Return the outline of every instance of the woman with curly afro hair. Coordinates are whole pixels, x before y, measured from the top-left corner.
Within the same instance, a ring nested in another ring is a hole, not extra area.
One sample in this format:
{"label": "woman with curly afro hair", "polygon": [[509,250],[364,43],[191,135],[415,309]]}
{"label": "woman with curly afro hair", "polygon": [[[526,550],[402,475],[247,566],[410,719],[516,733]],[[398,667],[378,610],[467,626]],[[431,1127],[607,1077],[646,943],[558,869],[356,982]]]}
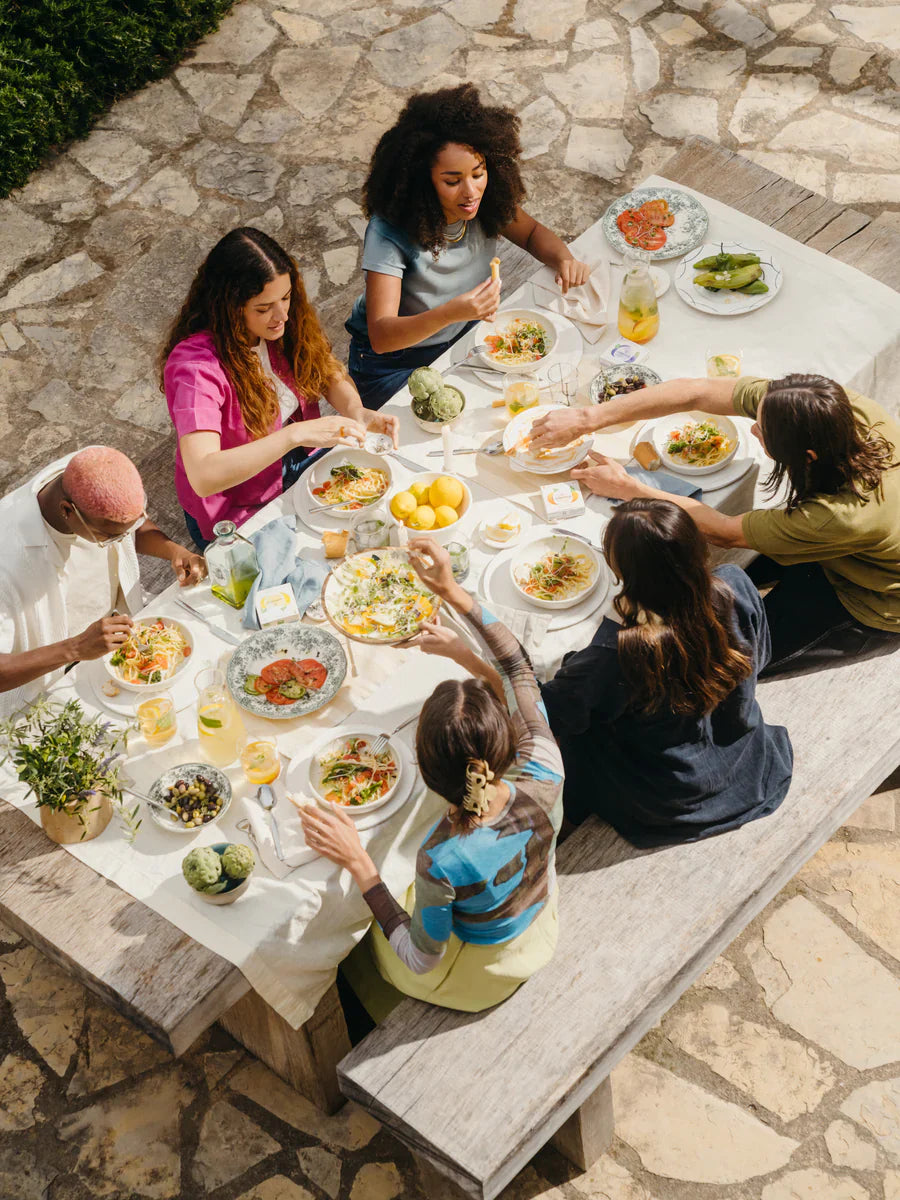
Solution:
{"label": "woman with curly afro hair", "polygon": [[368,221],[362,263],[366,276],[365,294],[358,298],[346,327],[351,335],[349,371],[365,403],[377,409],[404,385],[413,369],[430,363],[477,321],[493,317],[500,300],[499,280],[492,279],[491,264],[500,234],[555,270],[562,292],[587,281],[589,267],[573,258],[563,241],[519,207],[526,193],[520,171],[519,119],[510,108],[483,105],[473,84],[412,95],[392,128],[382,135],[373,154],[363,196]]}

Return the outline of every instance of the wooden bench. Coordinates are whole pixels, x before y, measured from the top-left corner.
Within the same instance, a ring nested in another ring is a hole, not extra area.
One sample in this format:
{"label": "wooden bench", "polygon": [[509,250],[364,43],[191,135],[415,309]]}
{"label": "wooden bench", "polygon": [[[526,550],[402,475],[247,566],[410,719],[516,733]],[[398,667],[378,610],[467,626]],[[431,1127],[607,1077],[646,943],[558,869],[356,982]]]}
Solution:
{"label": "wooden bench", "polygon": [[[560,941],[555,960],[498,1008],[479,1015],[459,1014],[407,999],[338,1066],[341,1090],[375,1116],[418,1155],[469,1196],[492,1200],[547,1140],[584,1170],[605,1151],[613,1135],[610,1071],[795,873],[900,763],[900,650],[868,662],[848,663],[818,673],[763,682],[758,693],[767,721],[789,726],[797,758],[791,792],[778,813],[730,834],[685,846],[638,852],[596,818],[587,822],[559,848]],[[900,237],[886,229],[869,230],[871,218],[834,204],[702,139],[694,139],[663,169],[666,176],[705,192],[892,285],[900,284]]]}

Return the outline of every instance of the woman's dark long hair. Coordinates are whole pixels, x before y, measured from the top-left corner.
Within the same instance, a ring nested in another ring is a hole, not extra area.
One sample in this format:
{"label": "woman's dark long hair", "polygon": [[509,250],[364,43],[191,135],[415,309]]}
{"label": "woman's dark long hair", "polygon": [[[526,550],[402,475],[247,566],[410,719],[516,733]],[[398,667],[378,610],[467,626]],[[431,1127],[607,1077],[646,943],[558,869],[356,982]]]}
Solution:
{"label": "woman's dark long hair", "polygon": [[614,605],[624,624],[618,636],[618,658],[629,693],[629,706],[633,711],[652,713],[666,710],[683,715],[701,716],[714,710],[753,669],[750,654],[736,632],[732,590],[709,571],[707,544],[691,516],[669,500],[631,500],[619,506],[604,532],[604,554],[623,585]]}
{"label": "woman's dark long hair", "polygon": [[488,237],[494,237],[512,221],[525,192],[520,170],[519,118],[511,108],[483,105],[476,86],[468,84],[410,96],[394,126],[382,135],[373,154],[363,192],[364,209],[368,218],[376,214],[405,231],[413,241],[436,253],[444,244],[445,217],[431,179],[431,168],[441,148],[451,143],[467,146],[484,158],[489,179],[476,216]]}
{"label": "woman's dark long hair", "polygon": [[[788,484],[787,512],[791,511],[815,493],[835,494],[845,488],[865,502],[871,494],[882,497],[882,474],[896,465],[893,445],[874,429],[861,428],[854,414],[845,390],[833,380],[817,375],[792,374],[770,382],[759,415],[759,423],[766,450],[775,464],[766,481],[766,487],[774,494],[786,477]],[[812,459],[807,455],[810,449],[816,457]]]}
{"label": "woman's dark long hair", "polygon": [[316,399],[342,372],[306,294],[297,263],[273,238],[250,226],[229,231],[212,249],[195,276],[186,299],[169,332],[159,361],[160,387],[164,390],[163,372],[167,358],[177,343],[194,334],[206,330],[212,335],[217,354],[236,391],[246,429],[254,440],[271,432],[278,410],[278,401],[247,336],[242,307],[279,275],[290,276],[290,309],[280,343],[298,392]]}
{"label": "woman's dark long hair", "polygon": [[459,809],[455,819],[463,832],[471,831],[476,822],[476,815],[461,807],[466,791],[466,768],[474,760],[484,760],[497,780],[507,771],[515,757],[515,739],[510,715],[487,683],[481,680],[467,679],[463,681],[450,680],[440,683],[423,706],[417,729],[416,748],[418,766],[426,785]]}

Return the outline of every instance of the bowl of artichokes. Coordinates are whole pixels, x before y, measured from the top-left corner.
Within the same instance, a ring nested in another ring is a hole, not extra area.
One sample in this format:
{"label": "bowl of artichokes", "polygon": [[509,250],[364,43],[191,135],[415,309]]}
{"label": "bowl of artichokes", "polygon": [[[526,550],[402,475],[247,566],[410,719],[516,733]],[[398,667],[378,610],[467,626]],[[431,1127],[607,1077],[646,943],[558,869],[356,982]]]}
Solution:
{"label": "bowl of artichokes", "polygon": [[224,905],[233,903],[248,889],[251,875],[255,866],[255,859],[252,849],[245,844],[224,842],[193,848],[182,861],[182,873],[187,883],[202,900],[213,905]]}
{"label": "bowl of artichokes", "polygon": [[440,372],[431,367],[420,367],[413,371],[408,380],[408,387],[412,397],[411,412],[418,425],[427,432],[439,433],[454,423],[465,409],[465,397],[461,390],[454,385],[446,383]]}

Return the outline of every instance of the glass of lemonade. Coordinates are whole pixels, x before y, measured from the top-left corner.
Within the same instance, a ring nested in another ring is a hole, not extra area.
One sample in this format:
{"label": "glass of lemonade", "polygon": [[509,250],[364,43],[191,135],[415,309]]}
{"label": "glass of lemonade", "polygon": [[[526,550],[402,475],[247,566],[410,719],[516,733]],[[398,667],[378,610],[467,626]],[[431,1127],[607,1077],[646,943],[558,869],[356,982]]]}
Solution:
{"label": "glass of lemonade", "polygon": [[268,784],[274,781],[282,771],[276,742],[273,737],[255,736],[248,735],[243,743],[240,754],[241,769],[248,782],[254,785]]}
{"label": "glass of lemonade", "polygon": [[161,692],[140,702],[137,707],[136,712],[139,727],[148,745],[153,747],[163,745],[173,737],[177,728],[175,706],[171,695],[166,692]]}
{"label": "glass of lemonade", "polygon": [[208,668],[198,673],[195,680],[198,696],[198,710],[197,727],[201,750],[208,761],[217,766],[226,766],[236,759],[245,733],[238,709],[228,689],[224,673],[216,668]]}
{"label": "glass of lemonade", "polygon": [[525,375],[508,374],[505,379],[504,386],[504,399],[508,413],[512,418],[524,410],[537,405],[540,399],[539,385],[533,377]]}
{"label": "glass of lemonade", "polygon": [[706,350],[706,373],[708,378],[735,378],[741,376],[742,364],[742,350],[734,349],[728,353],[722,353],[712,350]]}

